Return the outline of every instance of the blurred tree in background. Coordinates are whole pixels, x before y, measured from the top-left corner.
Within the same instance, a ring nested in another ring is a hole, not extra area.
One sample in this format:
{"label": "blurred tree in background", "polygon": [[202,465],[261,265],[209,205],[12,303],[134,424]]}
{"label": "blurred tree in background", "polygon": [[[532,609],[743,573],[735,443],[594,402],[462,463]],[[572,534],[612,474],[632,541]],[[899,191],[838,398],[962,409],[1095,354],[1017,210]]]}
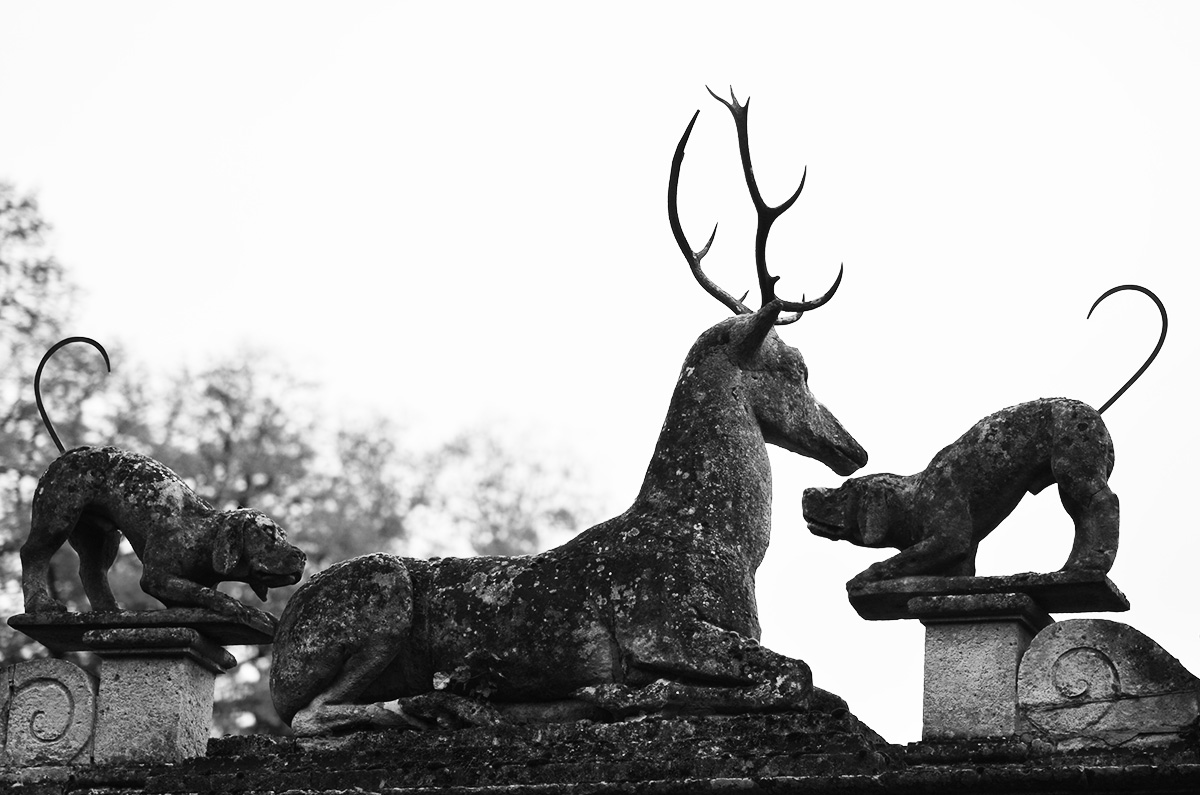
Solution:
{"label": "blurred tree in background", "polygon": [[[0,182],[0,572],[3,576],[5,602],[10,604],[15,593],[19,606],[20,569],[16,554],[27,530],[31,498],[39,475],[58,453],[52,441],[44,431],[32,396],[33,377],[43,352],[64,335],[64,320],[72,315],[76,292],[60,263],[48,253],[45,238],[48,228],[33,197],[19,195],[12,185]],[[60,419],[59,430],[69,438],[79,438],[83,418],[79,409],[101,388],[104,369],[95,351],[69,345],[72,350],[62,350],[64,373],[53,385],[47,385],[47,399],[76,409]],[[28,652],[5,624],[0,630],[0,651],[7,660]]]}
{"label": "blurred tree in background", "polygon": [[[44,403],[66,447],[93,444],[126,447],[165,463],[218,508],[253,507],[274,517],[308,555],[307,577],[342,559],[380,550],[405,555],[409,549],[509,555],[531,553],[591,523],[598,511],[568,466],[534,460],[486,430],[466,432],[424,451],[407,445],[401,429],[382,417],[359,427],[339,427],[317,413],[318,386],[305,383],[265,353],[235,355],[199,372],[149,374],[126,362],[122,348],[107,344],[115,371],[108,376],[98,353],[88,345],[67,346],[48,364],[42,378]],[[4,578],[4,618],[21,610],[18,550],[28,530],[30,501],[40,475],[58,453],[42,425],[34,403],[33,374],[45,350],[67,334],[76,292],[62,266],[47,252],[46,227],[35,200],[0,182],[0,450],[0,565]],[[285,731],[271,707],[267,685],[271,647],[236,648],[240,666],[217,681],[216,730],[221,733]],[[137,586],[142,566],[125,543],[109,575],[118,601],[129,610],[162,607]],[[88,609],[77,578],[74,553],[66,547],[57,554],[51,571],[56,594],[74,610]],[[40,645],[0,624],[0,654],[4,663],[47,654]],[[274,590],[264,608],[278,615],[295,587]],[[220,587],[249,604],[258,602],[248,588],[230,582]]]}

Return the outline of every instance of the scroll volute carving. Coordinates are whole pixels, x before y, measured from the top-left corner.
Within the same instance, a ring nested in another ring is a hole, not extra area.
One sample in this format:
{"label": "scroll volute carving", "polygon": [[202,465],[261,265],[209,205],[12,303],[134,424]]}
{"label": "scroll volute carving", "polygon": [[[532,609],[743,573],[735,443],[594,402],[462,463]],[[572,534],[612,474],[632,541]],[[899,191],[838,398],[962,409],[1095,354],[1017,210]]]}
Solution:
{"label": "scroll volute carving", "polygon": [[96,682],[86,671],[64,660],[45,659],[19,663],[5,670],[5,687],[1,693],[7,702],[3,708],[5,741],[0,763],[20,767],[77,764],[89,764],[96,719]]}

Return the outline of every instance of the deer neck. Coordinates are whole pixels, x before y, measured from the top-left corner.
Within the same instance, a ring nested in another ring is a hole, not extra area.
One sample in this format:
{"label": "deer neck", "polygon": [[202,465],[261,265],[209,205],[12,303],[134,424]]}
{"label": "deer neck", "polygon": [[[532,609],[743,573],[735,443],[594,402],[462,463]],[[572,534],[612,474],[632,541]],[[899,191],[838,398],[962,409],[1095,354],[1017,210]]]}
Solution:
{"label": "deer neck", "polygon": [[687,534],[724,540],[729,546],[742,550],[748,556],[752,571],[761,562],[769,542],[771,510],[771,469],[762,432],[745,398],[740,369],[721,356],[716,362],[686,363],[680,376],[635,508],[666,520],[666,526],[678,526]]}

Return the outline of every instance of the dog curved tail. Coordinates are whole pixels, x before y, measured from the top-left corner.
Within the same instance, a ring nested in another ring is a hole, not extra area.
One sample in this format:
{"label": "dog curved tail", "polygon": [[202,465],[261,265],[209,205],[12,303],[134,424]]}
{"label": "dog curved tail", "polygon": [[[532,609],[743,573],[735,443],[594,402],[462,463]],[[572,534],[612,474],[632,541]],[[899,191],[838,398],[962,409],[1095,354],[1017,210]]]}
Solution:
{"label": "dog curved tail", "polygon": [[101,344],[95,340],[87,337],[75,336],[61,340],[52,346],[44,355],[35,373],[34,382],[35,402],[43,423],[57,447],[60,454],[65,452],[65,448],[54,429],[53,425],[44,407],[40,387],[40,382],[43,368],[56,351],[68,344],[76,342],[82,342],[90,344],[100,352],[104,359],[108,372],[111,372],[111,363],[107,352]]}
{"label": "dog curved tail", "polygon": [[1088,313],[1088,319],[1094,310],[1105,298],[1119,291],[1132,290],[1140,292],[1146,295],[1155,303],[1159,310],[1162,322],[1160,335],[1156,346],[1143,364],[1123,386],[1106,402],[1097,410],[1101,414],[1110,406],[1135,382],[1141,377],[1160,352],[1166,337],[1168,326],[1167,312],[1164,305],[1157,295],[1150,290],[1142,286],[1134,284],[1127,284],[1114,287],[1103,293],[1094,303]]}

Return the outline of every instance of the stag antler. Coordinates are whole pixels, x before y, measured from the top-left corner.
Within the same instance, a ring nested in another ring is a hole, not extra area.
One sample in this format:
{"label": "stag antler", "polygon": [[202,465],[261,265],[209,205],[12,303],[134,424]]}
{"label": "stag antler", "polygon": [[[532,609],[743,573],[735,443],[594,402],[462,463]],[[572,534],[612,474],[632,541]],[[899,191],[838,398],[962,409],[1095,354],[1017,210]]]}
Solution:
{"label": "stag antler", "polygon": [[[734,118],[739,144],[739,150],[745,178],[758,216],[755,252],[756,267],[762,300],[762,308],[770,307],[776,313],[785,311],[795,313],[791,316],[776,319],[775,323],[779,325],[795,322],[805,311],[822,306],[830,300],[840,285],[843,273],[841,266],[834,283],[824,295],[812,301],[788,301],[778,298],[774,289],[779,277],[770,275],[766,266],[766,242],[773,222],[794,203],[804,188],[806,177],[806,168],[798,189],[783,204],[773,207],[766,204],[756,183],[749,152],[747,119],[749,99],[743,104],[739,104],[731,88],[731,102],[725,100],[708,89],[710,94],[729,109]],[[704,289],[737,314],[746,314],[752,311],[743,303],[745,296],[740,300],[723,290],[703,273],[700,263],[709,250],[716,233],[716,225],[705,246],[698,252],[692,250],[682,230],[678,215],[677,197],[679,176],[685,147],[699,112],[693,116],[678,145],[673,159],[668,189],[668,215],[675,239],[688,261],[694,276]]]}
{"label": "stag antler", "polygon": [[706,291],[737,314],[746,314],[753,311],[741,301],[725,291],[713,282],[702,270],[701,261],[710,249],[717,230],[716,223],[707,243],[700,251],[693,251],[683,231],[679,217],[677,200],[679,177],[686,145],[700,111],[698,109],[693,116],[678,144],[672,160],[668,189],[668,212],[670,225],[676,241],[688,262],[695,278]]}

